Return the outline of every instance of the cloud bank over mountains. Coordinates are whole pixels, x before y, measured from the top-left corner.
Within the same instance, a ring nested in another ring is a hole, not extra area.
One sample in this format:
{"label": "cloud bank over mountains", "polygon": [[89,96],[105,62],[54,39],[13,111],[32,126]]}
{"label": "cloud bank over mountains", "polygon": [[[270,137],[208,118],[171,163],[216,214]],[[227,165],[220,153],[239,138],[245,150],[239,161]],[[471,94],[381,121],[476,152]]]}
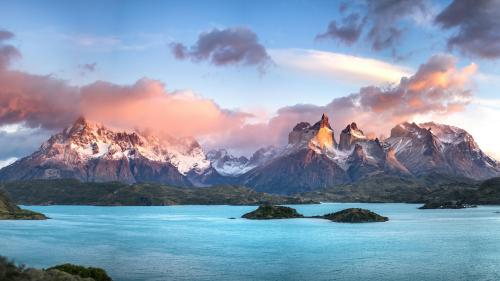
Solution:
{"label": "cloud bank over mountains", "polygon": [[[20,55],[19,50],[7,42],[15,35],[7,31],[1,31],[0,40],[0,126],[16,124],[46,132],[60,129],[69,125],[80,115],[118,129],[137,129],[150,131],[158,135],[193,136],[201,140],[208,146],[221,146],[240,151],[250,151],[264,145],[285,143],[288,132],[295,124],[302,121],[314,121],[323,113],[328,113],[333,121],[334,128],[338,131],[354,120],[366,131],[374,134],[385,133],[396,123],[413,119],[420,116],[445,116],[462,110],[471,100],[470,80],[478,67],[473,64],[459,69],[456,59],[449,55],[436,55],[420,66],[415,74],[400,78],[394,86],[366,86],[355,93],[334,99],[326,105],[312,105],[298,104],[280,108],[268,122],[249,123],[256,116],[249,112],[221,108],[215,101],[198,96],[189,91],[168,91],[163,83],[152,79],[144,78],[131,85],[120,85],[104,81],[99,81],[79,87],[70,85],[65,81],[49,76],[36,75],[9,69],[9,63]],[[260,48],[255,37],[243,30],[216,30],[210,33],[200,35],[197,45],[182,55],[214,60],[214,64],[234,63],[253,64],[270,60],[269,54]],[[228,40],[228,48],[206,43],[207,38],[221,37]],[[252,42],[258,45],[252,48],[242,47],[237,43],[241,36],[244,42]],[[0,159],[5,159],[8,155],[2,154]]]}

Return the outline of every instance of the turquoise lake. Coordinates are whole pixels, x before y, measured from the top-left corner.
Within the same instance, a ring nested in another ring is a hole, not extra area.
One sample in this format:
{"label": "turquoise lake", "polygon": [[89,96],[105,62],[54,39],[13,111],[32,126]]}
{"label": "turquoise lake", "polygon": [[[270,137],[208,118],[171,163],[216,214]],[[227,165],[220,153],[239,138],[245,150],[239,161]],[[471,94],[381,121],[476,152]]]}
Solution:
{"label": "turquoise lake", "polygon": [[390,222],[366,224],[341,224],[319,219],[302,219],[259,221],[239,219],[241,215],[256,208],[252,206],[193,206],[137,207],[51,206],[23,206],[29,209],[44,213],[53,219],[45,221],[0,221],[0,254],[30,266],[42,268],[67,262],[104,268],[116,280],[365,280],[500,280],[500,213],[500,206],[481,206],[477,208],[457,210],[418,210],[415,204],[346,204],[328,203],[317,205],[298,205],[292,206],[305,215],[319,215],[351,207],[367,208],[390,218]]}

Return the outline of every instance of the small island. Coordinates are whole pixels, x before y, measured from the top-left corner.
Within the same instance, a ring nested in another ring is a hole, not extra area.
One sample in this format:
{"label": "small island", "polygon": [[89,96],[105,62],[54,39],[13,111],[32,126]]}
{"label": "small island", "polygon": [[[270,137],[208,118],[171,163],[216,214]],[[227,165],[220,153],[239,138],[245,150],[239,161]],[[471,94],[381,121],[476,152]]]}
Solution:
{"label": "small island", "polygon": [[451,200],[453,201],[431,201],[427,202],[422,206],[418,208],[421,209],[456,209],[473,208],[478,206],[471,204],[470,204],[463,201],[455,200]]}
{"label": "small island", "polygon": [[0,191],[0,220],[42,220],[49,219],[45,215],[32,211],[19,208],[18,206],[11,202],[9,198],[5,194]]}
{"label": "small island", "polygon": [[350,209],[345,209],[338,212],[327,214],[320,217],[322,218],[341,223],[360,223],[381,222],[385,222],[389,220],[388,218],[375,213],[371,211],[366,209],[356,208],[348,208]]}
{"label": "small island", "polygon": [[380,222],[385,222],[389,220],[388,218],[377,214],[369,210],[358,208],[351,208],[342,210],[338,212],[328,214],[320,216],[313,216],[307,217],[299,213],[293,208],[283,206],[267,205],[263,205],[251,212],[244,214],[242,218],[257,220],[283,219],[298,218],[315,218],[326,219],[334,222],[345,223],[357,223]]}
{"label": "small island", "polygon": [[294,209],[289,207],[272,205],[261,205],[255,210],[251,212],[244,214],[242,218],[258,220],[279,219],[301,218],[305,217]]}

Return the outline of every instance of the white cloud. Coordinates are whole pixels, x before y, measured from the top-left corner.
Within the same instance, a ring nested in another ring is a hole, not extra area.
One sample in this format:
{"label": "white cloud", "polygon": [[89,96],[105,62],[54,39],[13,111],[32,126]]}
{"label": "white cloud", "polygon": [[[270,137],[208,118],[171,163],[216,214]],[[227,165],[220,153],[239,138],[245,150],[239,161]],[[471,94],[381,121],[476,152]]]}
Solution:
{"label": "white cloud", "polygon": [[279,66],[309,73],[324,75],[339,79],[362,83],[376,83],[380,84],[400,82],[401,77],[409,77],[414,71],[407,67],[391,64],[383,61],[337,53],[306,49],[277,49],[269,51],[273,61]]}

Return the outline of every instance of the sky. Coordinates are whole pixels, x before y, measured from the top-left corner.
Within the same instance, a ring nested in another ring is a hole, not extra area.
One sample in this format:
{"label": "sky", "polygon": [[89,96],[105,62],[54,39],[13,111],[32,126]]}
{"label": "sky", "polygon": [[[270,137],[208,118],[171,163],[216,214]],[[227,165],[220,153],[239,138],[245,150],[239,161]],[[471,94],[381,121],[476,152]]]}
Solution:
{"label": "sky", "polygon": [[138,128],[151,130],[160,135],[195,136],[206,149],[225,147],[237,154],[248,154],[262,146],[285,144],[288,132],[299,121],[315,122],[326,112],[336,133],[353,121],[372,136],[388,136],[396,123],[432,121],[458,126],[470,132],[484,151],[500,160],[499,133],[495,128],[500,120],[500,64],[500,1],[487,0],[469,1],[391,0],[369,1],[237,1],[8,1],[0,0],[0,167],[35,151],[50,135],[68,126],[80,115],[113,127],[127,129]]}

